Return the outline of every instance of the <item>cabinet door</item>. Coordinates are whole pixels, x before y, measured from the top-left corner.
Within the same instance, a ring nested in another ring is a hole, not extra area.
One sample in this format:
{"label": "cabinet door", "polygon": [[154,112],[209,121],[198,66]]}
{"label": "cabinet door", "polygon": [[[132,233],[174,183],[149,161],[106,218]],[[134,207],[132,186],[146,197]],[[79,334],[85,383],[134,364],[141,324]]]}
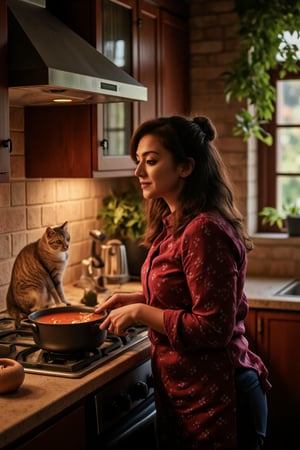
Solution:
{"label": "cabinet door", "polygon": [[160,69],[160,91],[159,96],[161,100],[160,110],[162,115],[184,115],[188,113],[189,106],[188,59],[188,54],[187,23],[184,19],[180,19],[164,11],[161,11],[160,36],[160,61],[159,65]]}
{"label": "cabinet door", "polygon": [[24,443],[14,447],[14,450],[86,450],[86,435],[85,414],[85,410],[83,404],[70,412],[65,414],[65,416],[59,419],[54,423],[43,430],[35,433],[35,436],[28,440]]}
{"label": "cabinet door", "polygon": [[270,311],[257,311],[257,319],[260,324],[261,332],[257,334],[257,340],[258,348],[268,368],[272,385],[272,390],[268,393],[269,403],[269,419],[267,449],[280,448],[293,448],[293,442],[298,442],[299,438],[300,410],[300,353],[299,349],[300,335],[300,314],[296,312]]}
{"label": "cabinet door", "polygon": [[7,68],[7,9],[6,0],[0,2],[0,109],[1,113],[0,120],[0,182],[5,182],[9,181],[10,163],[10,159],[9,148],[2,143],[7,140],[9,135],[9,112],[8,91]]}
{"label": "cabinet door", "polygon": [[250,309],[246,318],[245,322],[246,332],[246,336],[248,340],[250,349],[255,352],[257,347],[257,341],[256,337],[257,333],[257,321],[256,310],[252,309]]}
{"label": "cabinet door", "polygon": [[[101,0],[102,5],[101,14],[98,21],[98,27],[100,27],[100,33],[97,33],[97,49],[112,62],[130,75],[135,76],[134,71],[134,47],[136,43],[136,2],[132,0]],[[109,103],[98,106],[97,130],[98,138],[98,166],[97,170],[101,172],[131,170],[128,174],[133,175],[135,166],[129,155],[129,143],[133,128],[133,102],[125,101],[117,103]]]}
{"label": "cabinet door", "polygon": [[159,57],[159,48],[160,44],[159,35],[159,24],[160,12],[158,8],[142,0],[139,3],[139,8],[137,21],[138,31],[138,39],[139,43],[138,50],[138,73],[139,81],[148,88],[148,102],[141,102],[138,106],[138,123],[141,123],[149,119],[152,119],[160,115],[159,105],[160,85],[160,73],[158,69]]}
{"label": "cabinet door", "polygon": [[95,130],[95,123],[93,117],[93,109],[88,105],[77,105],[79,106],[37,107],[27,107],[24,109],[25,131],[25,155],[26,177],[40,177],[44,178],[48,177],[55,178],[59,177],[80,178],[87,178],[92,176],[92,162],[91,151],[93,140],[96,140],[96,135],[92,135],[93,121]]}
{"label": "cabinet door", "polygon": [[[148,100],[146,104],[139,104],[139,123],[158,116],[179,114],[183,115],[187,114],[189,105],[188,97],[189,93],[188,84],[188,40],[187,23],[185,19],[182,19],[145,1],[141,0],[139,3],[138,20],[138,56],[139,68],[138,73],[139,79],[148,89]],[[173,7],[177,6],[174,2]]]}

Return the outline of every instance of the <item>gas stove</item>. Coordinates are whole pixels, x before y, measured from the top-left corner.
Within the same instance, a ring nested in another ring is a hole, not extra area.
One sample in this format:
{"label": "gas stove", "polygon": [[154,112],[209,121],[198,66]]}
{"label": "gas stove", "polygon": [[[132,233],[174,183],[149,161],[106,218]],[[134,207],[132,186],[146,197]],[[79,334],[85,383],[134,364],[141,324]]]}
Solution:
{"label": "gas stove", "polygon": [[32,331],[26,327],[17,327],[14,319],[7,317],[2,317],[0,320],[0,358],[10,358],[18,361],[23,365],[25,372],[42,375],[57,376],[71,378],[80,378],[84,376],[115,358],[143,341],[147,339],[147,328],[138,324],[129,328],[127,336],[120,337],[108,333],[107,337],[101,346],[96,348],[91,351],[67,354],[50,352],[39,348],[34,341]]}

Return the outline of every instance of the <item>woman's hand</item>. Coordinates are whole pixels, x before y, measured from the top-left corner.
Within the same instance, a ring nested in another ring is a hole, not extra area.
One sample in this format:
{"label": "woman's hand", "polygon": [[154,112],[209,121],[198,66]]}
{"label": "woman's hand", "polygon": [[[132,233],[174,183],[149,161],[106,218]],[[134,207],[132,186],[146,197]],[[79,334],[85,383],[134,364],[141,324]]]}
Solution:
{"label": "woman's hand", "polygon": [[95,308],[95,312],[98,313],[108,310],[109,312],[108,316],[103,321],[100,326],[100,329],[107,329],[111,333],[119,335],[126,335],[129,327],[136,323],[140,323],[157,331],[166,335],[163,318],[163,310],[145,304],[145,299],[142,293],[115,293],[101,305]]}
{"label": "woman's hand", "polygon": [[138,303],[131,304],[119,307],[110,311],[109,315],[106,318],[100,325],[100,329],[107,329],[110,333],[118,335],[127,335],[127,329],[134,324],[138,322],[137,318],[138,314],[138,311],[141,306],[147,306]]}
{"label": "woman's hand", "polygon": [[132,325],[135,321],[137,306],[142,303],[145,303],[145,299],[142,293],[115,293],[104,302],[103,304],[96,306],[95,311],[97,313],[101,313],[106,310],[108,310],[109,314],[105,320],[101,323],[100,328],[103,329],[107,329],[111,333],[119,335],[126,335],[127,333],[126,329]]}

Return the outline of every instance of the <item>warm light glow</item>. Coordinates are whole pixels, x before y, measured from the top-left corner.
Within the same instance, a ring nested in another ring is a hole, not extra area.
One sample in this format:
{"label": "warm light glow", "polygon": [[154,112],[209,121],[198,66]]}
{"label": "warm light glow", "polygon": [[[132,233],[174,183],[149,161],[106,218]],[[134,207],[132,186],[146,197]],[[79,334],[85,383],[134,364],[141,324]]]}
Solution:
{"label": "warm light glow", "polygon": [[72,102],[72,99],[66,98],[56,98],[58,99],[53,99],[53,102],[60,103],[65,103]]}

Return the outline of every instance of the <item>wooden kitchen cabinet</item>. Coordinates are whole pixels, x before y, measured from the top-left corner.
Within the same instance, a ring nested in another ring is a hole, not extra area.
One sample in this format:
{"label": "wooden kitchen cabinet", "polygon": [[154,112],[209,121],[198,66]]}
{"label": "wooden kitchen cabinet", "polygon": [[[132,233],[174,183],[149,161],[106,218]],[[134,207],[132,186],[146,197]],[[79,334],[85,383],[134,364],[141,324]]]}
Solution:
{"label": "wooden kitchen cabinet", "polygon": [[141,102],[138,106],[138,122],[140,123],[158,116],[179,114],[184,115],[188,113],[189,105],[188,101],[189,97],[188,80],[188,41],[187,24],[186,20],[178,17],[144,0],[138,1],[138,11],[137,15],[138,19],[138,67],[137,71],[140,82],[148,87],[148,101],[145,103]]}
{"label": "wooden kitchen cabinet", "polygon": [[[111,0],[119,6],[131,11],[132,43],[132,76],[148,87],[148,102],[132,102],[133,115],[130,119],[131,131],[140,123],[148,119],[162,115],[188,114],[188,43],[187,20],[187,3],[180,1],[159,0],[155,1]],[[89,105],[65,106],[66,116],[61,107],[25,107],[25,152],[27,177],[83,177],[102,176],[105,170],[111,177],[114,171],[116,176],[128,176],[129,161],[133,175],[133,167],[126,144],[126,155],[115,156],[111,158],[112,166],[107,163],[111,155],[106,155],[100,144],[104,137],[98,122],[103,121],[98,109],[103,106]],[[101,13],[102,0],[90,0],[84,3],[77,0],[47,0],[47,8],[70,27],[93,45],[100,51],[102,44]]]}
{"label": "wooden kitchen cabinet", "polygon": [[24,111],[25,139],[25,165],[26,177],[31,178],[39,177],[63,178],[67,177],[72,178],[91,178],[93,170],[91,156],[91,148],[96,145],[96,124],[95,110],[88,105],[79,105],[75,107],[66,106],[52,107],[26,107]]}
{"label": "wooden kitchen cabinet", "polygon": [[10,169],[10,155],[8,143],[9,133],[9,111],[8,90],[7,67],[7,2],[5,0],[0,2],[0,109],[1,113],[0,118],[0,182],[5,182],[9,181]]}
{"label": "wooden kitchen cabinet", "polygon": [[266,450],[277,448],[292,449],[299,438],[300,411],[299,407],[300,403],[300,353],[299,349],[300,335],[300,312],[294,311],[250,309],[250,314],[246,322],[247,334],[249,337],[251,347],[261,356],[269,371],[272,388],[268,394],[269,415],[268,426],[268,435],[265,447]]}
{"label": "wooden kitchen cabinet", "polygon": [[86,450],[86,437],[85,410],[84,405],[80,405],[71,411],[65,412],[63,416],[58,419],[53,423],[44,428],[44,429],[33,432],[31,437],[29,437],[23,444],[14,444],[13,450],[53,450],[57,449],[66,450]]}

